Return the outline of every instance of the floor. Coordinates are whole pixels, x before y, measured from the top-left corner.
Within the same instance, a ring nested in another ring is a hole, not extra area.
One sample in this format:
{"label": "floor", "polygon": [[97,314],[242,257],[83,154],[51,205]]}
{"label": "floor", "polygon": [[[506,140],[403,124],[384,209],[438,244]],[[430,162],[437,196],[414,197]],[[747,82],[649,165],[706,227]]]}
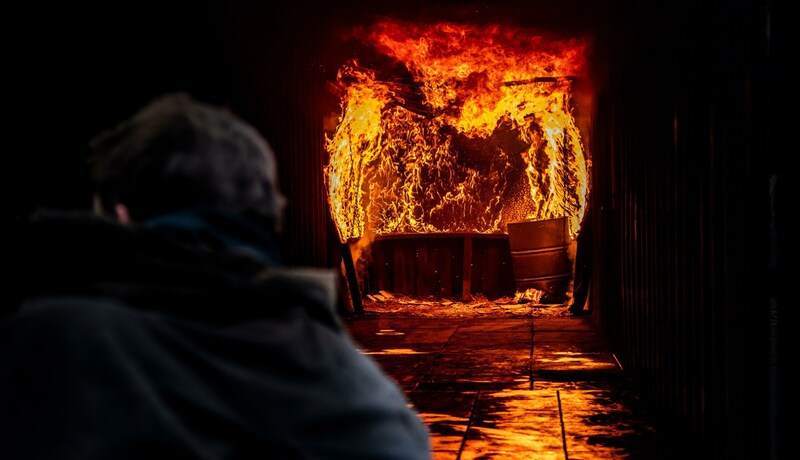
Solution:
{"label": "floor", "polygon": [[433,302],[397,304],[370,300],[364,304],[364,312],[346,318],[347,326],[362,352],[371,356],[399,383],[430,428],[434,459],[611,459],[656,458],[652,448],[655,432],[629,390],[625,374],[606,341],[593,327],[590,315],[574,316],[557,306],[493,304],[450,305]]}

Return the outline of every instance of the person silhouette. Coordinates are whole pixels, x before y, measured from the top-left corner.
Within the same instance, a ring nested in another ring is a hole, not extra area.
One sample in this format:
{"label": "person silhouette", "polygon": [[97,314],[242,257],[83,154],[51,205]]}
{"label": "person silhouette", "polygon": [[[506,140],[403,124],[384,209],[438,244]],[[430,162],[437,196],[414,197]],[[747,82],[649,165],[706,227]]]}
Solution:
{"label": "person silhouette", "polygon": [[286,200],[279,187],[275,154],[257,130],[230,111],[201,101],[183,92],[158,97],[125,121],[92,139],[91,176],[95,192],[94,210],[38,210],[12,224],[8,256],[10,302],[4,307],[0,332],[0,431],[4,435],[0,456],[5,459],[140,459],[144,458],[203,459],[290,458],[307,459],[429,459],[431,450],[428,429],[401,389],[372,359],[359,352],[337,314],[338,280],[335,270],[286,266],[281,260],[278,239]]}

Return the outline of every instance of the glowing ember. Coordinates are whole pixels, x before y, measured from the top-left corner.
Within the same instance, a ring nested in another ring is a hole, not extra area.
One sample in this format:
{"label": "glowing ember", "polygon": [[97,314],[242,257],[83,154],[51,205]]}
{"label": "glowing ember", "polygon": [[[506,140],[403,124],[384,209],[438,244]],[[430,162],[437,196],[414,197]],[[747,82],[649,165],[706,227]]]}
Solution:
{"label": "glowing ember", "polygon": [[569,217],[571,234],[576,236],[584,213],[588,188],[588,163],[581,136],[572,113],[572,84],[583,73],[586,43],[580,40],[548,41],[530,31],[496,26],[476,26],[447,23],[424,25],[383,21],[362,32],[360,38],[385,59],[392,60],[391,70],[372,68],[353,60],[339,69],[336,86],[342,101],[338,127],[325,141],[330,160],[324,171],[331,212],[342,242],[373,235],[403,232],[460,232],[503,233],[507,221]]}
{"label": "glowing ember", "polygon": [[[419,297],[413,297],[395,294],[391,298],[383,296],[367,295],[363,302],[363,309],[373,314],[389,316],[399,316],[443,318],[451,318],[506,317],[511,318],[552,316],[573,316],[566,304],[541,304],[531,301],[518,301],[518,295],[489,300],[484,296],[479,294],[473,295],[470,301],[445,300],[433,296]],[[395,335],[386,334],[381,331],[378,335]]]}
{"label": "glowing ember", "polygon": [[515,294],[515,302],[519,303],[528,302],[539,303],[545,291],[533,288],[522,291],[517,291]]}

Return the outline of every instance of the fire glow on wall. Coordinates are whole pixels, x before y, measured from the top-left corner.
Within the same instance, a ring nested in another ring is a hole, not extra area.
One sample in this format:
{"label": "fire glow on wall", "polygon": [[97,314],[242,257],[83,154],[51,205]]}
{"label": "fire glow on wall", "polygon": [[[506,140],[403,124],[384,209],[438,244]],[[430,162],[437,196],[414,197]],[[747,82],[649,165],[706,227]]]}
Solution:
{"label": "fire glow on wall", "polygon": [[587,203],[590,163],[582,131],[574,114],[575,86],[584,76],[588,40],[582,38],[548,39],[532,30],[503,26],[450,23],[424,24],[385,20],[351,31],[374,54],[368,58],[354,58],[342,65],[331,88],[341,100],[337,126],[325,136],[329,162],[323,169],[331,214],[341,241],[363,248],[377,236],[407,233],[507,233],[508,222],[567,217],[570,236],[577,236]]}

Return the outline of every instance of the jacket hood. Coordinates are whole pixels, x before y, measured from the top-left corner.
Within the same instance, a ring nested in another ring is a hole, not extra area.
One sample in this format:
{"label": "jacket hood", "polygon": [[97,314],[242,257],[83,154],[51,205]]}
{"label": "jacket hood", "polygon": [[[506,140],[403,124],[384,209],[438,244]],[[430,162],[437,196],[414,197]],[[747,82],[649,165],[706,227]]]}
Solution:
{"label": "jacket hood", "polygon": [[10,241],[10,266],[15,280],[11,287],[14,301],[12,308],[31,298],[47,296],[87,296],[114,299],[141,309],[158,311],[182,317],[219,324],[228,324],[263,317],[289,314],[292,308],[303,308],[317,318],[333,325],[339,324],[335,308],[338,284],[333,271],[320,269],[288,269],[280,265],[273,238],[266,232],[260,233],[252,223],[240,217],[217,212],[199,212],[138,226],[123,226],[105,217],[83,212],[39,211],[26,220],[13,224]]}

